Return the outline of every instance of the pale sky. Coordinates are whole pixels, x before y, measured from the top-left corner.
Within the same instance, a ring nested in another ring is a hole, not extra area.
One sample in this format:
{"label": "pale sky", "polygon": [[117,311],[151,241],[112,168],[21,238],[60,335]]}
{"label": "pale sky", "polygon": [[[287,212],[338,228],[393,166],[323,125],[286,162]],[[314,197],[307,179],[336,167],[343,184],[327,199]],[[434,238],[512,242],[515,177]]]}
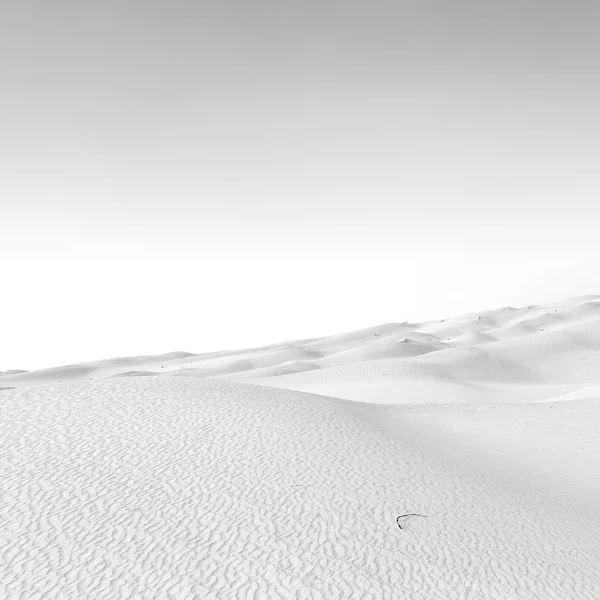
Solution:
{"label": "pale sky", "polygon": [[233,349],[346,331],[385,322],[436,319],[470,311],[548,302],[600,290],[600,6],[596,1],[355,0],[102,0],[13,1],[0,3],[0,369],[31,369],[130,354]]}

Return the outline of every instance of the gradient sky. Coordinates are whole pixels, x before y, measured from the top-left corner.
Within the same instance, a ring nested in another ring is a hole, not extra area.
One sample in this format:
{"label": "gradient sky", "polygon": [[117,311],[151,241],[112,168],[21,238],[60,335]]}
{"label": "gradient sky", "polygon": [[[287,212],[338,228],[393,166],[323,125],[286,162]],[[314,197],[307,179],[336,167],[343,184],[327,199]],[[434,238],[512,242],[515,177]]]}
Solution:
{"label": "gradient sky", "polygon": [[378,0],[213,0],[95,0],[17,1],[0,3],[0,312],[0,368],[35,368],[128,354],[220,350],[334,333],[390,321],[435,319],[473,310],[546,302],[600,290],[600,6],[596,1]]}

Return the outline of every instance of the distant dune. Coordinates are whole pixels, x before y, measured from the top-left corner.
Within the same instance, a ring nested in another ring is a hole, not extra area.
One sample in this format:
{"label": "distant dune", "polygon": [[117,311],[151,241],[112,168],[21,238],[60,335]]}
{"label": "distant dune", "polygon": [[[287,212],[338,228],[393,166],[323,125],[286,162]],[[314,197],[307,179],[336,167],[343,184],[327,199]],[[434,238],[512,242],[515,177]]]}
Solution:
{"label": "distant dune", "polygon": [[218,378],[321,394],[364,402],[386,403],[511,402],[547,400],[600,383],[600,295],[579,297],[544,306],[510,307],[424,323],[390,323],[344,334],[272,345],[255,349],[197,355],[183,352],[152,356],[125,357],[28,372],[6,372],[0,375],[0,386],[19,387],[76,380],[149,375],[169,375]]}
{"label": "distant dune", "polygon": [[247,350],[196,355],[183,352],[106,360],[41,370],[0,373],[0,462],[2,485],[0,548],[0,597],[9,600],[116,599],[181,600],[278,599],[361,600],[599,600],[600,591],[600,296],[586,296],[546,306],[511,307],[425,323],[390,323],[350,333]]}

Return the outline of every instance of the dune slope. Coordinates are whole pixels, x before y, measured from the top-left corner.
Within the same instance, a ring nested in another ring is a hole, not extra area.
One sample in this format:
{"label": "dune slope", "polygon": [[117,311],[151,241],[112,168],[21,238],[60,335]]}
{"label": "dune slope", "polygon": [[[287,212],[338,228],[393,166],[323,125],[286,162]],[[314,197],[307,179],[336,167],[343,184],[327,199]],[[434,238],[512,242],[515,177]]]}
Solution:
{"label": "dune slope", "polygon": [[[260,598],[377,599],[595,599],[600,597],[600,525],[597,500],[600,489],[597,445],[600,410],[597,400],[530,404],[439,406],[376,406],[286,390],[215,380],[167,376],[122,378],[31,387],[4,392],[0,415],[3,480],[0,594],[8,600],[41,598],[232,599]],[[424,515],[401,518],[399,528],[395,519],[406,512]]]}

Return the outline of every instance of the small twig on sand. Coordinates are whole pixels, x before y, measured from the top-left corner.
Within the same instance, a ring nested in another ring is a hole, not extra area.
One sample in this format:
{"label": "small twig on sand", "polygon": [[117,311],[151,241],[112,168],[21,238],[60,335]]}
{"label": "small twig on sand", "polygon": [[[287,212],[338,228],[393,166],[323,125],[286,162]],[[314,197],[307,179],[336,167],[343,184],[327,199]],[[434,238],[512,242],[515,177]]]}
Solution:
{"label": "small twig on sand", "polygon": [[402,530],[402,527],[399,520],[402,518],[410,516],[416,516],[426,518],[428,518],[424,515],[423,515],[415,513],[406,513],[408,514],[403,514],[399,516],[396,518],[396,522],[399,528]]}

